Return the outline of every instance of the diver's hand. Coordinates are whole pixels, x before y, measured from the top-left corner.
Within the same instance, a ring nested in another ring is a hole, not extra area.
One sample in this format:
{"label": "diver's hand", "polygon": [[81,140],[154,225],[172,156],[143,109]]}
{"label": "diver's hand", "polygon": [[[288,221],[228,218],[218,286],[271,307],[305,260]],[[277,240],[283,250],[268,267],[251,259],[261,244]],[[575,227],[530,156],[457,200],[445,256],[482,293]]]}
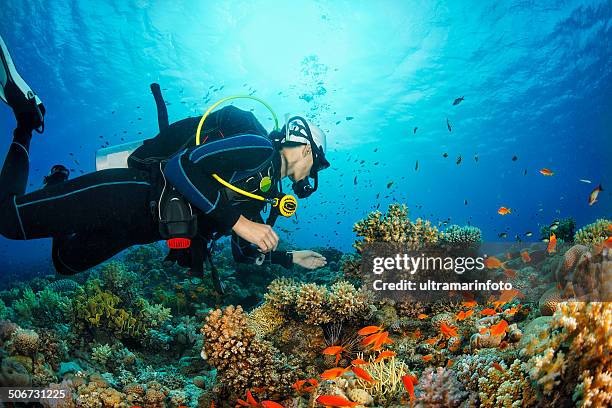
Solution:
{"label": "diver's hand", "polygon": [[293,251],[293,263],[301,266],[308,269],[316,269],[325,266],[327,262],[325,257],[318,253],[310,250],[301,250],[299,251]]}
{"label": "diver's hand", "polygon": [[262,252],[269,252],[276,249],[278,244],[279,238],[272,228],[271,226],[254,222],[249,220],[241,215],[240,217],[232,229],[238,236],[255,245],[257,245]]}

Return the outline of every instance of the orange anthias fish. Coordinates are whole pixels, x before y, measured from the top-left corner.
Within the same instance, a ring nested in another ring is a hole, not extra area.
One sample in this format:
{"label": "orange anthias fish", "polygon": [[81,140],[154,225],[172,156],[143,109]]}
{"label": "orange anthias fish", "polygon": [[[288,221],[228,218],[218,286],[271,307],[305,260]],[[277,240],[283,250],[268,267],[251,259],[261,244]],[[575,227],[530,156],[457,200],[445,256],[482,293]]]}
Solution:
{"label": "orange anthias fish", "polygon": [[336,367],[336,368],[329,369],[325,371],[321,374],[321,377],[328,380],[333,380],[345,373],[349,369],[347,368]]}
{"label": "orange anthias fish", "polygon": [[461,321],[464,320],[470,316],[474,313],[474,310],[469,310],[467,311],[460,311],[456,316],[457,320]]}
{"label": "orange anthias fish", "polygon": [[366,326],[358,331],[358,335],[365,336],[377,333],[383,330],[383,326]]}
{"label": "orange anthias fish", "polygon": [[597,202],[597,199],[600,192],[603,191],[601,184],[600,184],[590,193],[588,201],[589,206],[591,206]]}
{"label": "orange anthias fish", "polygon": [[392,340],[388,338],[388,332],[384,331],[386,332],[382,332],[378,338],[374,343],[371,349],[371,350],[376,351],[380,350],[384,344],[390,344],[394,342]]}
{"label": "orange anthias fish", "polygon": [[354,407],[360,404],[357,402],[352,402],[342,397],[338,396],[326,395],[321,395],[316,400],[317,403],[330,407]]}
{"label": "orange anthias fish", "polygon": [[372,383],[376,382],[370,375],[367,371],[357,366],[353,366],[351,369],[356,376],[368,382]]}
{"label": "orange anthias fish", "polygon": [[340,353],[345,350],[345,348],[341,346],[330,346],[323,350],[322,354],[329,355],[335,355]]}
{"label": "orange anthias fish", "polygon": [[365,365],[369,364],[368,362],[362,359],[358,358],[351,361],[352,366],[353,365]]}
{"label": "orange anthias fish", "polygon": [[378,355],[378,356],[374,361],[374,362],[378,362],[386,358],[392,357],[396,355],[396,353],[392,351],[387,350],[382,352]]}
{"label": "orange anthias fish", "polygon": [[254,407],[254,408],[259,406],[259,404],[256,399],[252,396],[251,390],[247,390],[246,395],[247,400],[246,401],[239,399],[237,399],[238,404],[242,406],[249,407]]}
{"label": "orange anthias fish", "polygon": [[496,269],[504,266],[504,263],[503,263],[497,258],[493,256],[488,256],[485,260],[484,262],[485,266],[489,269]]}
{"label": "orange anthias fish", "polygon": [[507,309],[503,312],[508,316],[513,316],[513,315],[520,310],[521,306],[522,305],[518,305],[518,306],[513,307],[509,309]]}
{"label": "orange anthias fish", "polygon": [[433,357],[433,355],[431,354],[427,354],[429,355],[422,356],[421,359],[426,362],[430,361]]}
{"label": "orange anthias fish", "polygon": [[[292,386],[299,394],[306,393],[311,393],[318,386],[318,382],[315,378],[311,378],[309,379],[296,381]],[[308,385],[305,384],[310,384]]]}
{"label": "orange anthias fish", "polygon": [[323,350],[322,354],[327,355],[335,355],[336,357],[335,364],[337,365],[340,358],[342,352],[345,351],[345,348],[341,346],[330,346]]}
{"label": "orange anthias fish", "polygon": [[553,233],[551,233],[548,244],[547,249],[548,254],[556,252],[556,246],[557,242],[556,235]]}
{"label": "orange anthias fish", "polygon": [[284,408],[283,405],[280,404],[276,402],[268,400],[263,400],[260,405],[264,407],[265,408]]}
{"label": "orange anthias fish", "polygon": [[433,337],[435,338],[431,338],[424,341],[427,344],[432,345],[436,344],[439,340],[437,337]]}
{"label": "orange anthias fish", "polygon": [[503,373],[506,371],[504,369],[499,363],[495,362],[494,362],[490,365],[494,368]]}
{"label": "orange anthias fish", "polygon": [[477,302],[472,300],[473,301],[467,301],[462,303],[463,306],[466,307],[471,308],[477,306],[478,303]]}
{"label": "orange anthias fish", "polygon": [[517,272],[513,269],[507,268],[502,270],[507,277],[511,278],[515,278],[517,276]]}
{"label": "orange anthias fish", "polygon": [[414,389],[416,384],[417,384],[418,379],[414,376],[409,375],[405,375],[401,377],[404,386],[409,395],[411,403],[413,400],[414,402],[415,394]]}
{"label": "orange anthias fish", "polygon": [[540,173],[545,176],[553,176],[554,174],[554,172],[547,168],[541,168],[543,169],[539,170]]}
{"label": "orange anthias fish", "polygon": [[499,208],[497,212],[501,215],[507,215],[512,213],[512,210],[506,207],[503,207],[503,206]]}
{"label": "orange anthias fish", "polygon": [[429,316],[426,314],[420,313],[422,314],[420,314],[417,316],[419,320],[427,319]]}
{"label": "orange anthias fish", "polygon": [[531,258],[529,254],[526,250],[525,250],[520,253],[521,255],[521,257],[524,263],[528,263],[531,262]]}
{"label": "orange anthias fish", "polygon": [[482,315],[487,316],[491,316],[496,314],[496,311],[494,309],[490,308],[487,308],[480,311],[481,316]]}
{"label": "orange anthias fish", "polygon": [[504,290],[502,291],[499,298],[499,301],[504,302],[509,302],[516,297],[523,298],[525,298],[525,296],[522,292],[517,289],[512,288],[514,289]]}
{"label": "orange anthias fish", "polygon": [[505,333],[505,332],[508,327],[508,323],[507,321],[502,319],[500,322],[494,325],[490,326],[490,332],[492,336],[496,336]]}
{"label": "orange anthias fish", "polygon": [[446,337],[448,338],[452,337],[456,337],[458,336],[457,332],[457,328],[454,326],[449,326],[444,323],[441,323],[440,328],[441,333]]}

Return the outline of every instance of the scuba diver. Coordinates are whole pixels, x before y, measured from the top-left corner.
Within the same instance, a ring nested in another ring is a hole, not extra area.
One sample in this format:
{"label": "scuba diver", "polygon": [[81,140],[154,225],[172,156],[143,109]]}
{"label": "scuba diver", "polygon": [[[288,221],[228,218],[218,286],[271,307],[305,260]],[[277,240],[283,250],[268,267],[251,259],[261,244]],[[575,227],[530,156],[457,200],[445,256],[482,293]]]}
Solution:
{"label": "scuba diver", "polygon": [[[252,113],[228,106],[211,113],[214,108],[230,97],[216,103],[201,117],[192,117],[170,124],[159,86],[151,84],[158,110],[159,134],[128,153],[125,167],[105,168],[71,179],[65,166],[55,165],[45,179],[43,188],[25,194],[29,165],[29,149],[33,131],[43,133],[45,109],[41,101],[17,72],[4,42],[0,36],[0,98],[13,109],[17,124],[0,176],[0,234],[10,239],[21,240],[52,238],[52,261],[58,273],[69,275],[84,271],[110,258],[126,248],[166,240],[170,250],[165,261],[190,268],[190,274],[202,276],[205,263],[209,265],[217,290],[223,292],[211,255],[215,240],[231,234],[232,255],[237,262],[256,264],[278,264],[288,268],[296,264],[311,270],[326,265],[326,258],[313,251],[277,251],[279,239],[272,227],[278,216],[291,216],[298,206],[295,197],[283,193],[281,180],[287,176],[293,183],[293,190],[299,198],[306,198],[318,189],[318,172],[330,166],[325,157],[326,136],[319,128],[300,116],[288,118],[281,130],[272,110],[277,125],[269,134]],[[268,212],[267,220],[263,222],[262,211]]]}

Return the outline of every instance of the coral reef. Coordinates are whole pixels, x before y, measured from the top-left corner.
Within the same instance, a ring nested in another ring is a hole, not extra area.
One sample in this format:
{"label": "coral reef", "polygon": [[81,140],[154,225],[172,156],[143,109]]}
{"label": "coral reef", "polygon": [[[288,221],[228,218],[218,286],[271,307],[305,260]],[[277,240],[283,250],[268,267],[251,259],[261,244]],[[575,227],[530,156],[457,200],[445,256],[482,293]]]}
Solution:
{"label": "coral reef", "polygon": [[[508,253],[494,255],[515,271],[514,290],[455,300],[435,298],[432,302],[373,297],[362,283],[361,265],[364,246],[372,242],[399,243],[408,248],[475,253],[482,237],[478,228],[452,225],[442,232],[424,220],[410,221],[406,207],[393,203],[385,213],[374,212],[355,224],[357,253],[345,254],[330,248],[322,249],[334,265],[310,272],[298,267],[281,275],[278,267],[233,266],[229,246],[213,250],[217,267],[227,289],[225,297],[216,294],[206,271],[204,277],[189,276],[181,266],[165,260],[162,246],[154,245],[138,246],[113,260],[67,280],[44,274],[24,282],[12,282],[10,288],[0,291],[0,385],[41,386],[69,390],[70,397],[56,407],[211,407],[228,408],[247,398],[252,406],[270,406],[272,400],[286,408],[321,407],[319,397],[334,396],[347,400],[340,404],[374,407],[425,406],[439,407],[606,406],[612,404],[610,349],[611,310],[608,303],[566,303],[567,297],[586,300],[612,292],[610,250],[600,243],[601,234],[610,235],[608,223],[592,232],[577,232],[583,241],[565,251],[570,245],[558,245],[558,252],[550,255],[542,245],[516,243]],[[527,262],[519,253],[525,249],[531,257]]]}
{"label": "coral reef", "polygon": [[553,318],[537,337],[531,336],[524,350],[526,355],[530,357],[527,364],[531,378],[536,381],[544,394],[551,398],[553,406],[562,406],[567,401],[574,401],[581,406],[606,406],[612,403],[612,383],[609,374],[612,370],[612,337],[609,332],[612,325],[612,305],[608,302],[565,302],[559,304]]}
{"label": "coral reef", "polygon": [[612,223],[612,221],[605,219],[599,219],[592,223],[587,225],[577,231],[574,237],[574,241],[576,244],[591,245],[595,245],[599,244],[609,236]]}

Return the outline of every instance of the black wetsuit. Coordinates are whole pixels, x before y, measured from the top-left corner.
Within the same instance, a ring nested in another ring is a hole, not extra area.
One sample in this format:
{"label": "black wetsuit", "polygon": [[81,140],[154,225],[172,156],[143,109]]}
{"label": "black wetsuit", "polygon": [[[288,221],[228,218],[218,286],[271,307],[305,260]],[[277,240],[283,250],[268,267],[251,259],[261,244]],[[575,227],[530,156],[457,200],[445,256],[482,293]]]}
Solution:
{"label": "black wetsuit", "polygon": [[[73,274],[83,271],[104,261],[130,246],[161,241],[157,204],[163,187],[163,180],[174,187],[198,210],[198,238],[195,245],[205,244],[211,238],[232,233],[231,228],[241,215],[256,222],[262,222],[261,212],[265,206],[264,202],[243,197],[220,185],[210,174],[215,173],[240,188],[265,196],[275,196],[280,184],[280,155],[268,138],[264,129],[250,112],[250,121],[234,123],[229,134],[217,135],[216,140],[196,147],[194,137],[199,118],[190,118],[174,123],[145,145],[155,146],[155,139],[187,141],[168,161],[162,160],[163,173],[159,172],[159,165],[100,170],[25,194],[29,167],[29,146],[31,132],[17,127],[0,176],[0,234],[8,238],[19,240],[53,237],[52,259],[56,270],[62,274]],[[274,251],[263,257],[255,246],[232,234],[232,248],[235,261],[249,263],[273,263],[291,267],[293,258],[285,251]],[[245,118],[245,112],[230,106],[215,112],[217,120],[212,120],[203,135],[216,133],[219,120],[232,120],[232,116]],[[272,178],[272,188],[266,192],[260,191],[260,180],[266,176]],[[173,258],[178,260],[186,257],[178,253]],[[165,152],[166,157],[172,156],[172,152]],[[274,215],[269,223],[274,224]]]}

